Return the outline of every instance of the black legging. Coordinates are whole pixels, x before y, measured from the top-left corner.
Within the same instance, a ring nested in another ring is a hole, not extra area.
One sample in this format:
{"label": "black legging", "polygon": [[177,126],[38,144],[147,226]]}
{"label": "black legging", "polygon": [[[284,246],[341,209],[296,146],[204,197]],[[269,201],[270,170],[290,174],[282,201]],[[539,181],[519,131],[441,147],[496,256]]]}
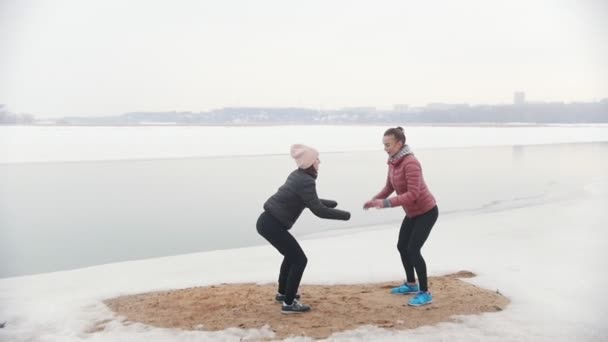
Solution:
{"label": "black legging", "polygon": [[285,295],[285,304],[292,304],[296,294],[305,268],[307,263],[307,258],[302,249],[294,237],[288,231],[285,226],[269,213],[265,211],[260,215],[256,225],[258,233],[274,246],[284,257],[280,270],[279,279],[278,292]]}
{"label": "black legging", "polygon": [[436,205],[435,207],[423,214],[414,218],[405,217],[401,226],[397,247],[401,256],[402,263],[406,272],[407,282],[414,283],[415,281],[414,268],[418,276],[419,285],[421,291],[428,291],[427,274],[425,261],[421,254],[421,249],[428,237],[438,217],[438,209]]}

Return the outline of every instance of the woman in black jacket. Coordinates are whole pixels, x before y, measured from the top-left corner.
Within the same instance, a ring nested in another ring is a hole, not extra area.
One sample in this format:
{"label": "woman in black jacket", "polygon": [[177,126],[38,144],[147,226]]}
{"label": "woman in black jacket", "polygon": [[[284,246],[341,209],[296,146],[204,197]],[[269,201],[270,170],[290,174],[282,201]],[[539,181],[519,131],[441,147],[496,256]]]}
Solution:
{"label": "woman in black jacket", "polygon": [[303,145],[296,144],[291,147],[291,155],[295,160],[298,168],[289,175],[285,183],[264,203],[264,211],[260,216],[256,224],[258,233],[274,246],[284,257],[280,270],[276,300],[282,303],[281,312],[286,314],[295,313],[302,313],[310,310],[310,306],[298,302],[299,296],[297,292],[307,261],[307,257],[296,240],[288,231],[293,225],[305,208],[309,208],[315,215],[321,218],[341,220],[350,220],[350,213],[346,211],[335,209],[337,202],[330,200],[319,199],[316,190],[316,180],[320,162],[317,151],[313,148]]}

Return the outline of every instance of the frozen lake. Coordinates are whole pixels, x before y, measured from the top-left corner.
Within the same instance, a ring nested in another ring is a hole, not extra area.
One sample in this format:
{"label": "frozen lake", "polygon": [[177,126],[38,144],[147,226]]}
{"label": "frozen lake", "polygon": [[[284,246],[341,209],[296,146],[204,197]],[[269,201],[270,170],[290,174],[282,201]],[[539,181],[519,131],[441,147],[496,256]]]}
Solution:
{"label": "frozen lake", "polygon": [[[289,147],[289,140],[280,148],[260,140],[251,143],[262,147],[255,149],[245,143],[242,152],[258,151],[262,154],[227,156],[235,152],[226,147],[224,156],[215,155],[225,146],[220,142],[200,150],[202,157],[139,159],[129,148],[111,150],[119,139],[110,134],[105,137],[110,147],[88,151],[87,159],[102,159],[113,153],[115,158],[122,152],[121,160],[58,161],[81,153],[82,145],[35,160],[0,163],[0,223],[2,230],[0,257],[5,260],[0,269],[0,277],[6,277],[70,269],[113,262],[264,244],[255,231],[255,222],[264,202],[282,183],[295,164],[286,153],[272,154]],[[434,127],[418,127],[429,134],[419,137],[421,148],[413,147],[423,166],[427,182],[437,198],[442,216],[495,211],[565,200],[585,183],[608,173],[608,142],[591,143],[579,142],[538,145],[455,147],[426,143]],[[363,131],[383,131],[378,127],[334,127],[347,138],[330,134],[332,127],[304,127],[312,132],[311,139],[327,150],[346,150],[342,152],[322,152],[318,191],[320,196],[337,200],[341,207],[353,213],[350,222],[320,220],[307,212],[291,231],[297,236],[316,234],[337,234],[401,220],[403,213],[399,210],[381,212],[361,210],[362,203],[381,188],[386,173],[385,154],[380,150],[377,135],[370,142],[365,139],[349,151],[347,143]],[[135,134],[149,134],[148,129],[159,130],[166,136],[178,133],[175,140],[183,139],[182,132],[191,128],[138,128]],[[56,140],[70,140],[65,134],[84,139],[79,128],[57,128],[64,133]],[[605,127],[575,127],[573,136],[583,138],[582,130],[591,130],[591,140]],[[478,128],[449,128],[452,134],[477,132]],[[232,128],[224,128],[224,139],[232,140]],[[203,128],[197,132],[215,134],[219,128]],[[176,146],[166,142],[164,151],[177,151]],[[32,158],[36,149],[29,146],[23,150]],[[538,140],[554,141],[559,139],[546,134]],[[45,126],[46,140],[51,141],[49,128]],[[469,137],[470,145],[482,145]],[[538,128],[541,134],[552,127]],[[484,143],[491,145],[494,140],[487,138]],[[148,148],[146,153],[159,152]],[[267,128],[248,128],[254,131]]]}

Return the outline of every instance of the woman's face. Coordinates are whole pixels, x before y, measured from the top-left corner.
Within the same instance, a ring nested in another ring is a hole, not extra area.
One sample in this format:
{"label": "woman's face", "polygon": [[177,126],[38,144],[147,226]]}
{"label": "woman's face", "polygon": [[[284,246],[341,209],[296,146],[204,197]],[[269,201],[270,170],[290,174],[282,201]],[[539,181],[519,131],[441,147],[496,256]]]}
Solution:
{"label": "woman's face", "polygon": [[390,134],[383,137],[383,143],[385,152],[391,157],[393,156],[400,151],[403,147],[403,143],[397,140],[394,135]]}
{"label": "woman's face", "polygon": [[319,167],[320,163],[321,163],[319,158],[317,158],[313,164],[314,169],[317,171],[319,170]]}

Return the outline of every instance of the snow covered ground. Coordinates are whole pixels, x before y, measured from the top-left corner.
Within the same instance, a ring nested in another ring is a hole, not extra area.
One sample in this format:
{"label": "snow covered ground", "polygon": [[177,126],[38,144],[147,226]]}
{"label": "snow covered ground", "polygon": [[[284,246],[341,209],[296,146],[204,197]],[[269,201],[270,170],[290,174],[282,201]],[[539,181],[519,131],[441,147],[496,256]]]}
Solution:
{"label": "snow covered ground", "polygon": [[[465,269],[478,273],[478,277],[467,280],[489,289],[497,289],[513,301],[506,311],[471,317],[459,317],[456,322],[398,332],[366,327],[334,335],[329,340],[342,341],[356,340],[401,341],[408,338],[424,341],[605,341],[608,337],[608,327],[604,324],[608,313],[608,298],[602,290],[608,286],[608,276],[605,271],[608,258],[604,243],[608,240],[606,205],[608,201],[608,178],[591,180],[580,193],[569,200],[491,213],[456,216],[439,220],[424,250],[431,275],[438,275]],[[104,298],[131,293],[224,283],[253,282],[267,283],[274,282],[280,261],[278,253],[268,245],[111,264],[76,270],[5,279],[0,280],[0,318],[8,322],[6,328],[0,330],[0,340],[7,341],[187,341],[201,340],[219,341],[268,336],[269,330],[232,330],[212,333],[201,331],[187,332],[153,328],[137,324],[124,327],[101,302]],[[396,226],[378,226],[345,235],[317,236],[302,240],[302,244],[309,257],[309,264],[303,280],[304,286],[308,283],[353,283],[397,280],[402,277],[398,256],[395,248],[397,232]],[[106,331],[90,335],[84,333],[96,320],[113,319]]]}

